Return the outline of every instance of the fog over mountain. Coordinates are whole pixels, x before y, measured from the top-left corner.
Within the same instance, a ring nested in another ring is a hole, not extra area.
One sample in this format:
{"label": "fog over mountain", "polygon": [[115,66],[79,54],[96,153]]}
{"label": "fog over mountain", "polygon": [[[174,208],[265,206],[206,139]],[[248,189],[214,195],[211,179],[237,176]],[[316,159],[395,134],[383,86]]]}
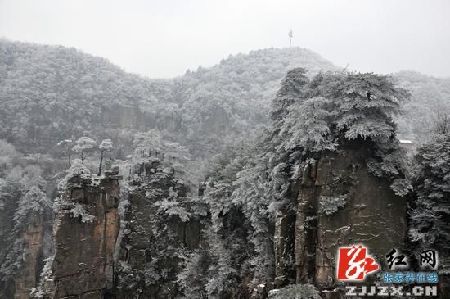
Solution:
{"label": "fog over mountain", "polygon": [[446,0],[370,0],[366,1],[350,0],[282,0],[278,1],[264,0],[193,0],[189,1],[119,0],[64,0],[1,0],[0,5],[0,36],[14,40],[74,47],[95,55],[107,58],[127,71],[155,78],[171,78],[183,73],[188,69],[194,70],[199,66],[211,66],[230,54],[247,53],[253,50],[273,47],[280,48],[289,47],[288,31],[292,28],[294,35],[292,42],[293,46],[311,49],[341,66],[349,65],[350,69],[364,72],[391,73],[406,69],[441,77],[450,77],[448,54],[450,50],[450,3]]}

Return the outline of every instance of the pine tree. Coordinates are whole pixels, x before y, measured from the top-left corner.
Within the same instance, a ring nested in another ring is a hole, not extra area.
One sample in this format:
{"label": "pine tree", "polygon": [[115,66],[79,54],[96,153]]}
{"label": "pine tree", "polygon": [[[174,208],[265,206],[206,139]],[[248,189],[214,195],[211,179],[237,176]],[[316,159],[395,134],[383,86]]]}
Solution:
{"label": "pine tree", "polygon": [[[416,195],[416,199],[412,204],[410,237],[412,241],[419,245],[416,249],[427,249],[431,248],[439,251],[441,257],[448,257],[450,252],[450,134],[445,130],[446,134],[436,134],[432,140],[418,149],[415,159],[415,167],[413,181],[413,185]],[[448,259],[444,265],[448,271],[450,268],[450,264]]]}
{"label": "pine tree", "polygon": [[84,136],[80,138],[75,142],[75,146],[73,147],[73,151],[80,154],[81,161],[84,162],[87,153],[95,150],[97,145],[95,140],[89,137]]}

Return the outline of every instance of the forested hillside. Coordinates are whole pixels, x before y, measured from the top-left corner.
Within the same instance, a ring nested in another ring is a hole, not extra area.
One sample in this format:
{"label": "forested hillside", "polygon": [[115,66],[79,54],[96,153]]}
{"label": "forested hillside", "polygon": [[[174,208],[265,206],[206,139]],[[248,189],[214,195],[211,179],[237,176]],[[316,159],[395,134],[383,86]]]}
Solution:
{"label": "forested hillside", "polygon": [[[217,153],[219,149],[223,149],[223,144],[234,144],[244,136],[252,136],[255,130],[269,124],[270,105],[282,79],[288,70],[301,66],[305,68],[311,76],[321,71],[338,70],[332,64],[313,52],[303,48],[293,48],[289,49],[268,49],[253,51],[246,55],[242,54],[228,57],[217,65],[207,69],[201,68],[193,72],[188,72],[184,75],[174,80],[181,109],[183,128],[186,132],[186,140],[188,144],[199,144],[195,150],[202,149],[207,153],[197,153],[201,156],[207,157],[212,153]],[[220,135],[220,139],[215,138]]]}
{"label": "forested hillside", "polygon": [[[136,110],[142,114],[149,113],[144,122],[156,122],[155,116],[161,110],[170,106],[170,82],[147,80],[124,72],[104,59],[90,56],[75,49],[0,41],[0,74],[1,136],[22,150],[32,152],[48,152],[59,140],[81,136],[85,130],[92,134],[106,134],[109,129],[114,130],[108,134],[120,134],[113,129],[122,128],[137,129],[143,122]],[[164,102],[164,108],[159,105]]]}
{"label": "forested hillside", "polygon": [[436,121],[450,114],[450,79],[436,78],[424,75],[417,72],[409,71],[404,71],[394,74],[394,76],[398,85],[410,91],[412,95],[411,100],[403,104],[403,113],[398,119],[401,132],[404,136],[415,139],[419,144],[427,141],[430,132],[436,124]]}
{"label": "forested hillside", "polygon": [[[448,252],[449,147],[450,80],[430,77],[407,71],[388,76],[347,71],[335,66],[310,50],[299,48],[260,50],[228,57],[213,67],[196,69],[173,79],[155,80],[127,73],[106,60],[73,49],[0,40],[0,236],[7,241],[0,245],[0,298],[27,298],[31,290],[37,299],[51,293],[92,292],[114,294],[120,298],[185,296],[189,298],[267,298],[270,289],[314,281],[318,288],[334,289],[333,257],[338,238],[343,243],[365,237],[381,258],[387,246],[422,246],[429,241],[440,250]],[[419,148],[413,160],[398,143],[401,138],[413,139]],[[109,270],[93,275],[96,261],[106,261]],[[95,288],[87,290],[71,282],[96,280]],[[298,287],[316,296],[317,290],[310,285]],[[99,243],[109,244],[99,253]],[[51,286],[56,282],[69,287]],[[75,244],[68,247],[66,238]],[[446,259],[444,271],[450,267]]]}
{"label": "forested hillside", "polygon": [[[160,130],[164,138],[176,141],[188,147],[195,157],[209,157],[224,148],[224,144],[231,144],[250,134],[255,129],[267,126],[271,100],[274,96],[280,81],[287,71],[295,67],[304,67],[311,76],[321,71],[338,70],[335,66],[309,50],[297,48],[285,49],[267,49],[231,56],[210,68],[198,68],[172,80],[152,80],[127,73],[102,58],[94,57],[74,49],[13,42],[0,39],[0,99],[1,127],[0,136],[24,152],[52,152],[56,143],[64,139],[77,138],[86,133],[98,138],[112,138],[118,144],[131,144],[130,136],[137,132],[152,129]],[[399,120],[401,133],[412,138],[421,138],[430,127],[437,113],[450,110],[450,80],[432,78],[413,72],[401,72],[394,75],[398,85],[412,91],[412,100],[405,104],[405,113]]]}
{"label": "forested hillside", "polygon": [[[52,215],[47,213],[55,199],[57,185],[74,158],[81,158],[90,171],[97,172],[100,156],[111,162],[123,165],[122,172],[128,171],[133,164],[144,160],[142,154],[165,155],[173,168],[187,180],[196,181],[202,178],[202,163],[268,123],[270,103],[282,78],[288,69],[301,65],[308,67],[312,75],[322,70],[333,70],[334,66],[309,50],[302,49],[264,50],[233,56],[208,69],[202,68],[171,80],[151,80],[127,73],[102,58],[94,57],[74,49],[14,42],[0,40],[0,140],[1,165],[0,188],[0,208],[4,225],[0,233],[8,242],[1,246],[1,286],[7,294],[14,294],[14,277],[22,267],[23,255],[28,251],[34,252],[38,258],[24,258],[42,265],[42,259],[49,256],[53,249],[52,242],[36,242],[35,249],[26,249],[29,244],[24,240],[31,229],[38,228],[34,238],[46,238],[51,235]],[[38,278],[31,275],[23,278],[33,282]],[[20,227],[15,228],[15,222],[20,222]],[[37,217],[25,217],[31,213]],[[28,264],[32,269],[37,265]]]}
{"label": "forested hillside", "polygon": [[137,132],[152,129],[159,129],[165,138],[173,139],[189,147],[195,156],[207,157],[215,153],[226,144],[234,142],[254,129],[267,123],[270,102],[281,79],[287,70],[302,65],[315,74],[320,70],[336,69],[333,65],[312,52],[304,49],[263,50],[227,58],[218,65],[208,69],[201,68],[172,80],[151,80],[126,73],[104,59],[91,56],[74,49],[12,42],[1,40],[0,45],[0,73],[1,137],[26,152],[51,152],[54,145],[61,140],[79,137],[87,133],[94,137],[109,137],[118,144],[128,144],[132,135]]}

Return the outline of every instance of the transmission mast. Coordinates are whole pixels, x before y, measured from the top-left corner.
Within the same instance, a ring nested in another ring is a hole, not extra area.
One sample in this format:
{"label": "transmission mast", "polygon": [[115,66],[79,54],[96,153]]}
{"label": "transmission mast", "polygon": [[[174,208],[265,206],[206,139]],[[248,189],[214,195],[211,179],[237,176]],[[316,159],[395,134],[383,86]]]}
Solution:
{"label": "transmission mast", "polygon": [[290,46],[291,48],[292,44],[293,32],[291,28],[289,32],[289,34],[288,32]]}

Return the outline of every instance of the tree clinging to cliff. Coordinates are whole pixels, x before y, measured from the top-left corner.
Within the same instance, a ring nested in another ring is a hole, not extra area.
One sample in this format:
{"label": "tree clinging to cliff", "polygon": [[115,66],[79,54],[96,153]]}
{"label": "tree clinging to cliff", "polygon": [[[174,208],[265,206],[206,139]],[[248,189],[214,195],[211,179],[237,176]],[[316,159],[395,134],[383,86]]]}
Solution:
{"label": "tree clinging to cliff", "polygon": [[84,137],[80,137],[75,143],[75,146],[73,147],[73,151],[80,154],[81,161],[83,162],[85,158],[87,153],[92,151],[95,150],[95,149],[97,145],[95,140],[89,137],[83,136]]}
{"label": "tree clinging to cliff", "polygon": [[[274,122],[274,133],[280,135],[280,147],[289,150],[300,148],[305,151],[312,151],[333,150],[339,144],[356,139],[369,140],[374,143],[379,144],[389,143],[395,133],[396,126],[393,120],[393,115],[399,113],[400,103],[408,98],[408,93],[404,90],[395,87],[389,77],[371,74],[325,73],[315,76],[310,82],[302,73],[302,69],[290,71],[286,77],[276,99],[274,101],[274,111],[272,115]],[[368,89],[372,92],[372,100],[368,101],[366,94]]]}
{"label": "tree clinging to cliff", "polygon": [[[413,242],[417,243],[420,249],[432,248],[439,250],[440,256],[447,256],[450,252],[450,199],[450,133],[446,130],[440,130],[449,124],[439,122],[436,127],[438,132],[433,136],[432,140],[418,149],[415,159],[415,166],[413,178],[413,186],[416,193],[416,199],[412,204],[413,207],[411,215],[412,225],[410,232],[410,236]],[[450,268],[448,262],[442,266],[448,271]]]}

